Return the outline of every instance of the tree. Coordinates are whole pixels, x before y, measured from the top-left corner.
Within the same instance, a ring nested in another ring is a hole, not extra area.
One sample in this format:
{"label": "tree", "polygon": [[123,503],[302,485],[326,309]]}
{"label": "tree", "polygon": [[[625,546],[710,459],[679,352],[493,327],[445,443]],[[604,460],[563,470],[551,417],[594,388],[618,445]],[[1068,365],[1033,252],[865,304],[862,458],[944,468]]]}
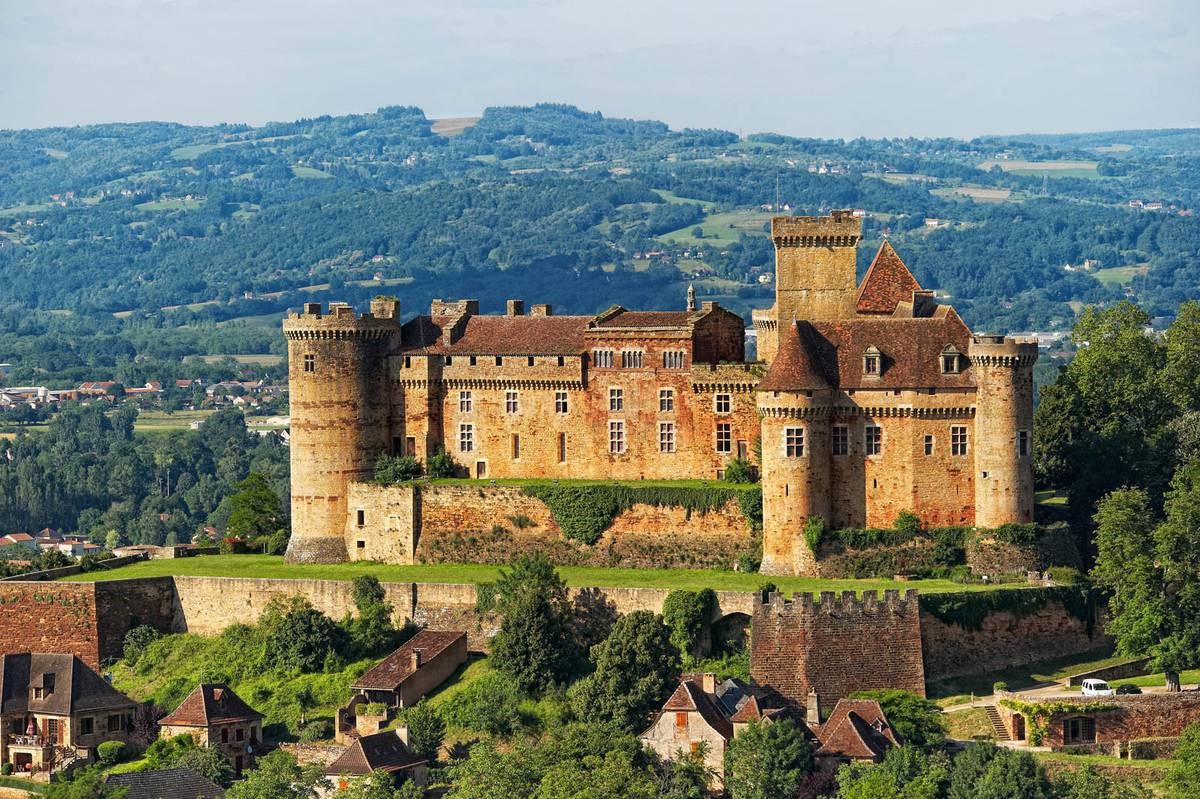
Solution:
{"label": "tree", "polygon": [[49,799],[124,799],[128,792],[128,788],[109,785],[105,783],[103,771],[98,767],[92,767],[79,772],[70,780],[63,782],[51,783],[43,795]]}
{"label": "tree", "polygon": [[1168,393],[1181,411],[1200,411],[1200,302],[1188,301],[1180,305],[1176,316],[1166,333],[1166,351],[1165,382]]}
{"label": "tree", "polygon": [[753,722],[730,742],[725,753],[725,785],[731,799],[770,799],[795,795],[803,776],[812,771],[813,762],[811,749],[804,735],[791,719],[775,722]]}
{"label": "tree", "polygon": [[481,608],[495,610],[502,618],[500,628],[493,640],[491,658],[495,667],[516,679],[521,691],[538,694],[554,685],[565,684],[576,669],[579,659],[575,646],[571,626],[573,609],[566,592],[566,585],[543,553],[518,559],[509,570],[502,570],[498,581],[481,594]]}
{"label": "tree", "polygon": [[234,775],[233,769],[225,755],[218,748],[209,746],[196,746],[179,752],[170,758],[164,767],[173,768],[189,768],[215,783],[227,788],[232,782]]}
{"label": "tree", "polygon": [[377,656],[393,649],[397,641],[397,632],[392,620],[393,606],[385,601],[385,593],[378,579],[372,575],[360,575],[355,577],[352,586],[352,595],[358,613],[346,625],[355,648],[358,653],[365,657]]}
{"label": "tree", "polygon": [[906,690],[857,691],[852,698],[874,699],[878,701],[889,721],[905,746],[928,751],[939,749],[945,740],[944,716],[937,704]]}
{"label": "tree", "polygon": [[928,754],[921,750],[910,747],[896,747],[889,750],[882,763],[877,766],[866,763],[855,763],[844,766],[838,771],[838,799],[939,799],[949,771],[949,762],[943,753]]}
{"label": "tree", "polygon": [[317,787],[328,785],[319,768],[300,769],[294,756],[280,749],[258,759],[256,768],[245,773],[245,779],[233,784],[226,792],[226,799],[314,799],[318,796]]}
{"label": "tree", "polygon": [[1091,764],[1086,764],[1074,771],[1064,771],[1055,778],[1053,795],[1058,799],[1152,799],[1153,793],[1139,782],[1132,780],[1117,781],[1108,779]]}
{"label": "tree", "polygon": [[678,684],[681,667],[679,651],[670,640],[670,631],[659,616],[646,611],[635,611],[618,619],[608,637],[592,648],[591,659],[595,667],[594,672],[576,683],[570,690],[574,705],[581,718],[590,721],[613,721],[627,728],[634,728],[644,723],[651,712],[658,709]]}
{"label": "tree", "polygon": [[473,746],[467,758],[451,768],[452,787],[447,795],[451,799],[495,799],[499,797],[529,797],[535,795],[540,778],[533,768],[527,753],[521,746],[506,754],[498,751],[492,742],[484,741]]}
{"label": "tree", "polygon": [[1172,483],[1166,499],[1166,519],[1156,524],[1147,493],[1140,489],[1121,489],[1103,499],[1095,517],[1097,556],[1092,575],[1097,585],[1111,590],[1109,632],[1115,637],[1119,653],[1152,656],[1152,667],[1165,673],[1169,690],[1179,690],[1179,672],[1200,663],[1200,566],[1191,555],[1200,544],[1200,461],[1182,466]]}
{"label": "tree", "polygon": [[271,535],[285,520],[284,510],[281,502],[264,475],[254,472],[235,486],[236,492],[230,498],[231,509],[227,527],[228,534],[252,539]]}
{"label": "tree", "polygon": [[419,701],[416,705],[407,710],[404,717],[405,724],[408,730],[410,748],[417,754],[428,759],[431,763],[436,762],[446,731],[446,725],[437,709],[425,701]]}
{"label": "tree", "polygon": [[[367,775],[350,782],[346,789],[336,794],[341,799],[406,799],[410,792],[396,788],[393,776],[382,770],[376,770]],[[423,790],[414,795],[419,796],[425,795]]]}
{"label": "tree", "polygon": [[671,630],[671,640],[685,660],[698,657],[703,634],[708,627],[717,604],[716,594],[710,588],[698,592],[683,590],[671,591],[664,601],[662,614],[664,622]]}
{"label": "tree", "polygon": [[374,480],[381,485],[390,485],[420,478],[424,471],[420,462],[413,455],[395,456],[383,455],[376,460],[374,471]]}
{"label": "tree", "polygon": [[140,625],[133,628],[126,633],[123,643],[123,657],[126,664],[130,666],[134,666],[145,650],[162,636],[155,628],[145,625]]}
{"label": "tree", "polygon": [[1200,724],[1194,723],[1185,728],[1176,747],[1174,764],[1169,769],[1164,783],[1167,799],[1200,799]]}
{"label": "tree", "polygon": [[1051,799],[1052,793],[1044,773],[1029,753],[1000,748],[990,744],[970,744],[966,750],[954,759],[945,799]]}
{"label": "tree", "polygon": [[300,597],[293,597],[286,600],[271,600],[260,624],[266,631],[264,653],[264,661],[268,667],[282,672],[309,673],[321,671],[330,657],[343,650],[345,634],[337,624]]}
{"label": "tree", "polygon": [[434,478],[448,478],[453,477],[459,472],[459,467],[450,454],[440,448],[428,456],[426,466],[426,471],[429,477]]}

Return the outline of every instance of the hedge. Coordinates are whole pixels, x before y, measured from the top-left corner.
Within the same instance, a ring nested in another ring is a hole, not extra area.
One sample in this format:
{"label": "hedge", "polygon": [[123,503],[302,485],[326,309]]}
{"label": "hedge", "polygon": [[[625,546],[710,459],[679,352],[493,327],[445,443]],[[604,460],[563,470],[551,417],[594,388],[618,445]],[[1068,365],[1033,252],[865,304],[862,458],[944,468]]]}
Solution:
{"label": "hedge", "polygon": [[984,592],[964,592],[937,594],[920,594],[920,607],[945,623],[958,625],[968,630],[980,630],[988,615],[999,612],[1008,612],[1019,618],[1035,613],[1048,602],[1057,600],[1062,603],[1069,614],[1085,624],[1090,635],[1093,628],[1097,598],[1094,592],[1086,588],[1075,586],[1057,586],[1053,587],[1019,589],[1001,589]]}
{"label": "hedge", "polygon": [[554,519],[566,537],[589,545],[596,542],[619,514],[637,504],[665,507],[683,507],[689,512],[708,513],[723,507],[732,500],[737,500],[740,509],[752,527],[761,526],[762,514],[762,496],[760,488],[653,486],[635,486],[601,483],[593,485],[562,485],[551,483],[535,483],[522,486],[522,494],[538,499],[547,505]]}

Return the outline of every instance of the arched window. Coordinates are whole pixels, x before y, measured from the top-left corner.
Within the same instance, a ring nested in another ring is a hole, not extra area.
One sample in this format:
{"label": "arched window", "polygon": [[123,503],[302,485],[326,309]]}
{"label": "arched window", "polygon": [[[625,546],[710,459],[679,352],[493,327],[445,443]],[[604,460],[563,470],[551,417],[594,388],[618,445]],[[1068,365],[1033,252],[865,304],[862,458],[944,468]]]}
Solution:
{"label": "arched window", "polygon": [[962,369],[962,359],[960,351],[952,344],[949,344],[941,351],[939,359],[940,365],[940,370],[942,374],[958,374]]}
{"label": "arched window", "polygon": [[863,372],[864,376],[880,376],[882,372],[882,357],[878,348],[871,344],[866,350],[863,355]]}

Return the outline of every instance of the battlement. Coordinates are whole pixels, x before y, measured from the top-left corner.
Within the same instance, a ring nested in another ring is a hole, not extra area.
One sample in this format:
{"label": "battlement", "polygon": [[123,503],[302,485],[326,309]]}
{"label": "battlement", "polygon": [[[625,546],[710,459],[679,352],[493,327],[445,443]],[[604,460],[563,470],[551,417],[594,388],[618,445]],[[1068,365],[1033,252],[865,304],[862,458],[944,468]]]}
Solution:
{"label": "battlement", "polygon": [[972,337],[968,354],[973,363],[989,365],[1014,366],[1027,363],[1032,364],[1038,358],[1038,345],[1035,337],[1009,337],[991,334],[977,334]]}
{"label": "battlement", "polygon": [[799,216],[778,216],[772,218],[771,237],[777,247],[855,247],[861,237],[862,221],[849,210],[838,210],[825,217]]}
{"label": "battlement", "polygon": [[817,614],[832,615],[863,614],[873,615],[883,611],[900,615],[919,612],[917,589],[907,589],[902,598],[899,589],[886,589],[881,600],[876,590],[864,591],[860,600],[854,591],[835,592],[831,591],[821,591],[818,597],[810,593],[795,593],[790,600],[778,592],[771,592],[765,601],[760,595],[755,598],[754,610],[756,614],[768,609],[773,616],[785,617],[812,616]]}
{"label": "battlement", "polygon": [[366,340],[381,339],[398,332],[400,328],[400,303],[392,298],[377,298],[371,302],[371,310],[358,315],[349,304],[341,302],[331,302],[327,311],[323,311],[322,303],[305,303],[301,312],[289,314],[283,323],[284,336],[290,340],[315,339],[361,339]]}

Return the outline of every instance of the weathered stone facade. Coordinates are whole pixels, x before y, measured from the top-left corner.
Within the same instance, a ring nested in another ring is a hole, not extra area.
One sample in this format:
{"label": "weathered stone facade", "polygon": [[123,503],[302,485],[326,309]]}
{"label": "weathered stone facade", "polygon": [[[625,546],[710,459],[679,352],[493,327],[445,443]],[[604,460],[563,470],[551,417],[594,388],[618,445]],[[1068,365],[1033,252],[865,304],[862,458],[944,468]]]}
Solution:
{"label": "weathered stone facade", "polygon": [[[1119,753],[1118,745],[1149,738],[1176,738],[1188,725],[1200,722],[1200,694],[1193,692],[1176,693],[1151,693],[1105,697],[1078,697],[1070,700],[1070,710],[1042,714],[1046,732],[1042,744],[1054,748],[1095,746],[1100,751]],[[1014,740],[1025,741],[1032,731],[1030,721],[1021,713],[1006,705],[1004,699],[1031,703],[1036,708],[1036,699],[1002,691],[997,694],[997,711]]]}
{"label": "weathered stone facade", "polygon": [[[346,500],[379,455],[388,452],[423,458],[443,448],[475,478],[676,479],[719,478],[732,457],[755,459],[755,441],[761,439],[764,504],[764,572],[815,573],[814,559],[802,536],[807,519],[820,516],[831,526],[889,526],[900,511],[913,510],[929,525],[996,525],[1032,521],[1032,367],[1037,355],[1036,343],[972,334],[956,313],[922,288],[886,242],[860,285],[853,269],[862,223],[846,211],[827,217],[776,217],[771,225],[776,251],[776,304],[753,315],[762,364],[745,364],[743,320],[712,302],[680,311],[628,311],[617,306],[593,317],[554,316],[548,306],[510,301],[504,316],[481,315],[476,300],[435,301],[428,312],[401,325],[398,302],[379,298],[362,317],[338,303],[326,313],[315,303],[285,320],[292,399],[292,537],[288,557],[293,560],[343,560],[348,556],[405,560],[416,555],[420,542],[375,540],[370,554],[346,552],[353,528],[359,525]],[[373,537],[391,534],[386,524]]]}

